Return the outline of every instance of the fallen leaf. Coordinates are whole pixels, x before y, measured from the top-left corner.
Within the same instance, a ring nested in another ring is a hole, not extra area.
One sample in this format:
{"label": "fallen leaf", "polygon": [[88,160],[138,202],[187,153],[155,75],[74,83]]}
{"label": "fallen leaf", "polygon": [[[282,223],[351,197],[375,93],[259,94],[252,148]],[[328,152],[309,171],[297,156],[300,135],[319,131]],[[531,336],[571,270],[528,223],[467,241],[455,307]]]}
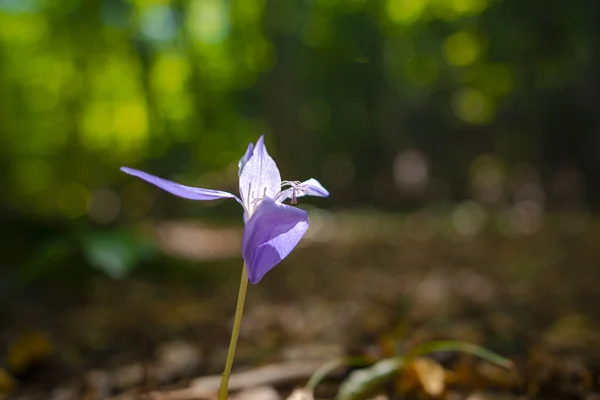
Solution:
{"label": "fallen leaf", "polygon": [[416,358],[409,364],[404,369],[400,379],[398,391],[405,393],[416,391],[422,391],[428,395],[434,397],[440,396],[445,390],[445,383],[446,372],[440,364],[433,360],[426,358]]}
{"label": "fallen leaf", "polygon": [[15,381],[9,373],[5,369],[0,368],[0,399],[3,399],[10,395],[14,389],[16,385]]}
{"label": "fallen leaf", "polygon": [[8,349],[6,357],[6,365],[13,373],[18,374],[24,372],[31,367],[45,360],[52,354],[53,348],[50,339],[45,335],[39,332],[32,332],[18,336],[11,344]]}

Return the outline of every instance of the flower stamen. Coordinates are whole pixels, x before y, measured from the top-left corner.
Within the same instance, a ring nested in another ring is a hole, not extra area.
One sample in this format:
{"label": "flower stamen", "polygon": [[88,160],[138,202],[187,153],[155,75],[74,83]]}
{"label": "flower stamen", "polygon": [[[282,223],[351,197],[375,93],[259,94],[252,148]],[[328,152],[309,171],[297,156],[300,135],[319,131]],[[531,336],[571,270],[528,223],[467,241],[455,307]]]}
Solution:
{"label": "flower stamen", "polygon": [[[288,186],[289,186],[292,192],[291,195],[291,199],[290,203],[293,204],[297,204],[297,200],[298,194],[302,194],[304,190],[304,189],[301,182],[299,181],[291,181],[285,180],[281,182],[281,186],[282,188]],[[280,193],[286,192],[283,190]]]}

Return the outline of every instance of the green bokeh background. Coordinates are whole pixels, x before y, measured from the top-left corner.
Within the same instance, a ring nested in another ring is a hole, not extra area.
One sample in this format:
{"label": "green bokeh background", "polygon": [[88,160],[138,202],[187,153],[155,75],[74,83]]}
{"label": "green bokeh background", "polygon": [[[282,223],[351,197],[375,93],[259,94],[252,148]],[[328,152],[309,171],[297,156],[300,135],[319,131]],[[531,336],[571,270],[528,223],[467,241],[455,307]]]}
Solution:
{"label": "green bokeh background", "polygon": [[[117,229],[151,218],[189,218],[225,220],[239,224],[240,213],[235,202],[219,202],[215,207],[179,200],[119,172],[123,164],[190,185],[236,191],[237,161],[249,143],[265,132],[267,145],[286,179],[318,178],[333,193],[330,199],[317,205],[332,210],[365,208],[403,212],[426,208],[447,210],[457,203],[467,218],[484,210],[536,214],[552,211],[581,213],[598,208],[600,171],[598,16],[597,0],[558,1],[488,0],[63,0],[0,0],[0,220],[11,247],[29,252],[39,236],[56,238],[67,232],[114,230],[114,242],[125,243]],[[50,252],[60,249],[53,241]]]}

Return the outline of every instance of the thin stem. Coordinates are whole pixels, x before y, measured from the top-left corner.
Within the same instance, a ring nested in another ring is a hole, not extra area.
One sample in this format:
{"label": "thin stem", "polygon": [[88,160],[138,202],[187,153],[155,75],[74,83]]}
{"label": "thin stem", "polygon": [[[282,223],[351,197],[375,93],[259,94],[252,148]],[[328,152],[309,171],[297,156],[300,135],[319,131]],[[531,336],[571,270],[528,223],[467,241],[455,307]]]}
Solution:
{"label": "thin stem", "polygon": [[245,262],[242,269],[241,280],[238,295],[238,297],[232,333],[226,360],[225,368],[223,373],[219,391],[219,400],[226,400],[228,392],[228,383],[231,372],[235,352],[240,329],[248,282],[247,270]]}

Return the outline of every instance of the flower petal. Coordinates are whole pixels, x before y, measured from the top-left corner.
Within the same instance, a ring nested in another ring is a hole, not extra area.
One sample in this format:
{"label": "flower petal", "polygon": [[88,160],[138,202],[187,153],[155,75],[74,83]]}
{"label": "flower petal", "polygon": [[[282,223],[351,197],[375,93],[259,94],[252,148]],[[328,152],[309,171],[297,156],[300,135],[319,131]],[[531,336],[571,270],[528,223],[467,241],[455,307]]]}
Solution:
{"label": "flower petal", "polygon": [[253,148],[253,143],[250,143],[243,157],[239,160],[238,165],[238,177],[241,176],[243,169],[245,165],[252,156]]}
{"label": "flower petal", "polygon": [[307,195],[321,197],[328,197],[330,193],[327,189],[325,189],[319,181],[313,178],[311,178],[301,183],[304,193],[303,195]]}
{"label": "flower petal", "polygon": [[240,184],[240,195],[248,211],[252,213],[254,202],[265,197],[273,197],[280,191],[281,179],[279,171],[275,162],[269,155],[264,144],[264,136],[261,136],[254,147],[252,155],[246,162],[240,175],[239,186]]}
{"label": "flower petal", "polygon": [[216,190],[199,188],[186,186],[161,178],[152,175],[138,170],[126,167],[121,167],[121,171],[137,177],[166,191],[180,197],[193,200],[215,200],[223,198],[233,198],[241,203],[241,201],[233,194],[227,192]]}
{"label": "flower petal", "polygon": [[[329,197],[329,192],[322,186],[320,182],[313,178],[311,178],[297,185],[296,190],[296,197],[310,196],[325,197]],[[275,198],[276,201],[280,202],[284,201],[292,196],[293,192],[293,188],[288,188],[288,189],[281,191]]]}
{"label": "flower petal", "polygon": [[309,227],[307,212],[301,209],[275,202],[272,198],[264,198],[245,226],[242,244],[242,253],[248,269],[250,282],[254,284],[259,282],[265,274],[281,261],[293,250]]}

